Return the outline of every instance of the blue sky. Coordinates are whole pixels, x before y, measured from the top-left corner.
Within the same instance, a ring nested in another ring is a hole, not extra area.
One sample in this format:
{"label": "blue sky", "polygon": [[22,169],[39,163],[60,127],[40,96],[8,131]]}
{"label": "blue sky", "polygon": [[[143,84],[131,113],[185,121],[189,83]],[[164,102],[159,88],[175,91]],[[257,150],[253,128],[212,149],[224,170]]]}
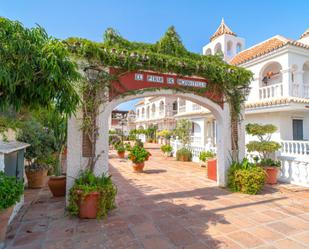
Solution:
{"label": "blue sky", "polygon": [[[240,36],[246,38],[247,48],[276,34],[280,34],[289,38],[296,39],[309,27],[309,0],[292,1],[272,0],[246,1],[242,0],[223,0],[219,1],[197,0],[95,0],[80,1],[76,0],[0,0],[0,15],[14,20],[18,20],[28,27],[32,27],[37,23],[45,28],[49,34],[58,38],[66,38],[72,36],[83,37],[97,41],[101,41],[104,30],[108,27],[112,27],[116,29],[125,37],[130,40],[149,42],[156,42],[170,25],[174,25],[181,37],[185,46],[193,52],[201,53],[202,46],[208,43],[210,37],[215,31],[223,17],[230,28]],[[132,108],[132,103],[120,105],[123,110]]]}

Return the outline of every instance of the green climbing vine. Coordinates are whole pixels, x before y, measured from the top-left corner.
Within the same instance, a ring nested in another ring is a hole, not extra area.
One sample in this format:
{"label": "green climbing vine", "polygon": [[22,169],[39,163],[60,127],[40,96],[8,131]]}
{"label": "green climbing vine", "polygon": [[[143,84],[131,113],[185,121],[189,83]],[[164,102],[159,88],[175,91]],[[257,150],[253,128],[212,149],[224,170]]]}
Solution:
{"label": "green climbing vine", "polygon": [[[241,117],[241,108],[249,92],[249,84],[253,74],[248,70],[225,63],[220,55],[201,55],[187,51],[182,42],[174,27],[170,27],[162,38],[157,42],[153,44],[136,42],[132,42],[125,39],[117,32],[111,28],[107,29],[105,33],[103,42],[95,42],[81,38],[69,38],[64,41],[72,55],[79,61],[86,61],[87,67],[106,68],[111,67],[118,68],[121,73],[123,73],[140,70],[150,70],[162,73],[173,73],[179,76],[198,76],[207,79],[209,83],[206,88],[197,88],[183,87],[175,90],[178,91],[193,92],[201,95],[206,92],[210,92],[218,96],[223,95],[230,108],[232,124],[237,123]],[[102,91],[102,87],[112,89],[112,81],[108,73],[103,73],[94,84],[86,81],[82,90],[84,97],[83,108],[86,113],[86,117],[83,122],[83,128],[88,134],[94,144],[96,139],[97,128],[95,121],[98,114],[98,108],[101,103],[108,100],[98,100],[98,91]],[[133,92],[128,92],[123,94],[136,94],[152,89],[141,89]],[[232,136],[233,148],[238,150],[237,138]]]}

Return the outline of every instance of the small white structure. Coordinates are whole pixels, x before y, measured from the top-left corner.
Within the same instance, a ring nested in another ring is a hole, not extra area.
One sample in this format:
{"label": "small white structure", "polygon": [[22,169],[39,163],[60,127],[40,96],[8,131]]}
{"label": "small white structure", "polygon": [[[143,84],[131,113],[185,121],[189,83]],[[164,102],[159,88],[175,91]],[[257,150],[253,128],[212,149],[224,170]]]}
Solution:
{"label": "small white structure", "polygon": [[[26,143],[16,141],[12,141],[8,142],[0,141],[0,171],[4,171],[8,176],[13,176],[17,178],[18,179],[23,179],[24,177],[24,150],[31,145]],[[18,212],[23,205],[24,203],[24,196],[22,196],[20,201],[15,205],[13,211],[9,220],[9,224],[11,222]]]}

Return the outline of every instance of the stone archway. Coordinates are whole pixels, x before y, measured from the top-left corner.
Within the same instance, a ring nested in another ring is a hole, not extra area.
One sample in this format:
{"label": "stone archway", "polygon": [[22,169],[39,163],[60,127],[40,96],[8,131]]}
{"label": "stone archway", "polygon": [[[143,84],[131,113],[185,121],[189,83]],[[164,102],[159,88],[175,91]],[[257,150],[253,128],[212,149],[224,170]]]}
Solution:
{"label": "stone archway", "polygon": [[[218,127],[217,144],[217,159],[218,163],[217,172],[217,186],[226,186],[226,172],[229,166],[232,152],[231,139],[232,135],[230,110],[228,104],[223,102],[220,96],[214,96],[207,92],[202,95],[197,93],[180,91],[184,84],[189,84],[193,87],[203,86],[208,83],[205,79],[190,77],[179,77],[175,75],[166,74],[162,74],[151,72],[152,78],[148,78],[147,72],[142,72],[144,75],[139,72],[126,73],[118,82],[114,84],[114,88],[109,93],[109,101],[105,102],[100,108],[100,113],[97,119],[99,134],[95,154],[100,155],[96,163],[95,174],[108,173],[108,151],[109,147],[108,140],[108,120],[113,109],[121,103],[134,99],[152,96],[174,96],[184,98],[200,105],[210,110],[216,118]],[[74,178],[78,175],[79,171],[86,167],[88,158],[83,153],[88,149],[83,139],[83,134],[80,128],[83,114],[79,111],[75,116],[71,117],[68,123],[68,137],[67,192],[73,184]],[[244,130],[238,128],[239,145],[243,145],[244,137]],[[244,146],[240,146],[240,157],[244,156]],[[148,80],[141,80],[144,76]],[[242,124],[238,127],[242,128]]]}

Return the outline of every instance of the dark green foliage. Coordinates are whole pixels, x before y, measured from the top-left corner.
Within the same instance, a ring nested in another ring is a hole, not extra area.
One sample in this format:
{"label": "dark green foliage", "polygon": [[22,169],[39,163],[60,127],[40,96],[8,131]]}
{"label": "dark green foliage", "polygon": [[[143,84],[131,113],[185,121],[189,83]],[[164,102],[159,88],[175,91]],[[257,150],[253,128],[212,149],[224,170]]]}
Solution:
{"label": "dark green foliage", "polygon": [[29,162],[38,162],[43,160],[54,152],[55,144],[55,138],[53,132],[49,129],[42,126],[39,122],[34,119],[32,119],[23,123],[23,124],[17,135],[17,140],[22,142],[29,143],[31,146],[26,150],[25,157]]}
{"label": "dark green foliage", "polygon": [[247,124],[246,126],[246,130],[248,134],[252,135],[257,137],[259,141],[250,141],[246,146],[248,150],[248,152],[253,152],[255,151],[259,153],[261,157],[265,159],[270,157],[272,153],[273,153],[280,149],[281,145],[278,143],[274,141],[270,141],[272,134],[277,130],[276,126],[275,126],[271,124],[262,125],[255,123],[251,124]]}
{"label": "dark green foliage", "polygon": [[256,194],[260,192],[265,184],[266,174],[263,168],[258,166],[255,164],[249,162],[247,158],[244,158],[242,162],[233,161],[228,171],[228,187],[231,191],[240,192],[248,194]]}
{"label": "dark green foliage", "polygon": [[217,155],[211,151],[202,151],[199,156],[199,158],[201,161],[206,162],[208,159],[213,158]]}
{"label": "dark green foliage", "polygon": [[134,146],[143,147],[144,147],[144,146],[143,142],[139,139],[136,139]]}
{"label": "dark green foliage", "polygon": [[186,148],[183,148],[179,149],[176,153],[176,160],[179,161],[182,156],[184,158],[187,159],[187,161],[191,161],[192,159],[192,154],[190,150]]}
{"label": "dark green foliage", "polygon": [[75,181],[73,186],[70,190],[69,197],[69,204],[68,209],[71,215],[78,215],[79,209],[78,202],[80,198],[84,198],[90,193],[95,192],[99,192],[100,196],[99,201],[97,218],[101,218],[106,216],[108,212],[116,207],[115,199],[117,192],[117,188],[112,181],[111,176],[107,176],[103,174],[102,176],[95,176],[93,172],[88,170],[80,172],[79,177]]}
{"label": "dark green foliage", "polygon": [[160,148],[163,153],[168,153],[172,152],[173,149],[171,145],[167,144],[166,145],[162,145]]}
{"label": "dark green foliage", "polygon": [[18,180],[14,177],[12,177],[6,176],[4,172],[0,171],[0,212],[5,209],[10,207],[17,203],[20,199],[20,198],[23,193],[24,189],[23,182]]}
{"label": "dark green foliage", "polygon": [[126,152],[124,151],[126,150],[124,146],[124,145],[120,143],[120,144],[116,146],[116,149],[118,153]]}
{"label": "dark green foliage", "polygon": [[128,156],[129,160],[130,160],[134,163],[142,163],[148,160],[151,154],[145,149],[144,148],[137,145],[134,145],[130,150],[130,152]]}
{"label": "dark green foliage", "polygon": [[38,106],[45,107],[55,104],[56,110],[69,114],[73,113],[79,101],[79,97],[74,88],[73,82],[79,79],[79,74],[75,63],[70,60],[68,51],[62,42],[49,36],[43,28],[39,26],[29,29],[24,27],[21,23],[0,17],[0,56],[1,60],[0,71],[0,109],[4,110],[9,107],[19,110],[23,107],[37,108]]}

